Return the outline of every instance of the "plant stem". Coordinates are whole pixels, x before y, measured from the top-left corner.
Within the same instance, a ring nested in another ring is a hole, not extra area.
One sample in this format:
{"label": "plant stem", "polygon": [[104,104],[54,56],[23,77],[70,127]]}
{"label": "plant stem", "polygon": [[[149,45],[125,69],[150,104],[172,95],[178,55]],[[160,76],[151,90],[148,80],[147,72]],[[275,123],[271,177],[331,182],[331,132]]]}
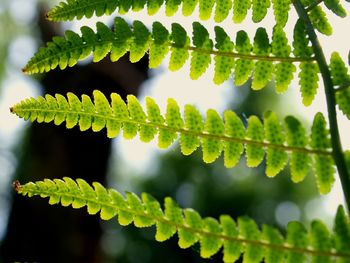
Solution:
{"label": "plant stem", "polygon": [[326,98],[327,105],[328,117],[330,129],[333,158],[337,167],[338,173],[340,178],[345,199],[348,210],[349,212],[350,204],[350,179],[345,160],[340,139],[339,130],[337,119],[335,91],[330,72],[325,56],[314,29],[307,13],[305,9],[300,0],[293,0],[293,4],[297,12],[299,17],[305,24],[307,33],[311,41],[316,60],[318,64],[323,81]]}
{"label": "plant stem", "polygon": [[316,7],[324,1],[322,0],[318,0],[316,1],[312,4],[306,8],[305,9],[306,12],[310,12],[312,9]]}
{"label": "plant stem", "polygon": [[350,88],[350,82],[346,82],[348,83],[345,83],[337,88],[336,90],[335,88],[335,92],[339,92],[347,89]]}

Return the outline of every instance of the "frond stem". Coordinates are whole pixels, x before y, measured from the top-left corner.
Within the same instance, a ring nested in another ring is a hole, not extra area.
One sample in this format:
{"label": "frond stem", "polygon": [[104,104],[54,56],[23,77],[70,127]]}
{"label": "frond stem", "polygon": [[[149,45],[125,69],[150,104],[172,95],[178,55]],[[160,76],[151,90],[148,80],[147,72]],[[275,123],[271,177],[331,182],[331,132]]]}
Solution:
{"label": "frond stem", "polygon": [[336,102],[334,86],[332,81],[330,71],[326,59],[319,41],[315,31],[313,27],[309,17],[305,9],[300,0],[293,0],[293,4],[300,18],[305,24],[307,32],[311,41],[314,52],[322,77],[324,83],[324,87],[327,105],[328,116],[331,138],[332,149],[333,156],[339,175],[341,182],[344,195],[348,210],[349,212],[350,204],[350,179],[345,160],[340,139],[339,130],[337,119]]}
{"label": "frond stem", "polygon": [[[324,150],[318,149],[314,149],[292,146],[283,145],[266,142],[256,141],[248,139],[239,138],[231,137],[224,135],[220,135],[210,134],[205,132],[201,132],[191,131],[187,129],[183,128],[178,128],[170,127],[166,125],[147,121],[138,121],[130,119],[123,119],[117,118],[112,115],[108,116],[95,112],[95,114],[88,113],[84,111],[70,110],[69,111],[70,114],[75,114],[79,116],[90,116],[98,118],[102,118],[106,120],[110,120],[115,121],[122,123],[127,123],[136,125],[152,127],[153,128],[162,129],[181,134],[186,134],[198,137],[212,139],[220,140],[228,142],[234,142],[254,145],[268,148],[272,148],[292,152],[299,152],[307,154],[313,154],[331,156],[332,152]],[[57,110],[44,109],[46,112],[59,113],[65,114],[67,111],[57,109]],[[22,110],[23,111],[36,112],[34,111],[40,112],[44,111],[40,108],[27,108]]]}
{"label": "frond stem", "polygon": [[305,11],[308,13],[309,12],[324,1],[325,0],[316,0],[316,1],[306,8],[305,7]]}
{"label": "frond stem", "polygon": [[[180,47],[174,44],[169,43],[168,46],[174,48],[178,48],[185,49],[189,51],[194,51],[200,53],[213,55],[217,56],[237,58],[251,60],[277,61],[284,62],[298,62],[309,61],[313,61],[316,59],[313,57],[282,57],[268,56],[248,54],[243,54],[232,52],[226,52],[215,50],[208,50],[199,48],[192,46],[188,46]],[[67,50],[61,50],[61,51],[45,57],[38,62],[42,63],[49,64],[52,60],[64,54],[82,50],[83,49],[89,47],[85,42],[83,45],[75,46]],[[106,41],[98,40],[98,42],[93,44],[100,46],[105,46],[109,44],[114,44],[113,41]],[[31,66],[26,66],[21,70],[25,73],[31,72],[30,71]]]}
{"label": "frond stem", "polygon": [[348,82],[347,82],[341,85],[337,88],[336,87],[335,92],[339,92],[347,89],[350,88],[350,81]]}
{"label": "frond stem", "polygon": [[[140,216],[175,227],[177,230],[182,229],[186,230],[193,233],[205,236],[210,236],[215,238],[219,238],[223,240],[232,241],[258,246],[262,246],[265,247],[284,251],[288,251],[297,253],[306,254],[329,257],[333,257],[350,258],[350,253],[343,252],[327,251],[322,251],[314,250],[307,248],[303,248],[293,247],[285,243],[280,245],[268,243],[260,240],[251,240],[242,238],[238,236],[236,237],[228,236],[224,234],[219,234],[213,233],[200,229],[194,228],[184,224],[178,224],[163,217],[151,215],[146,211],[142,212],[133,210],[129,207],[118,207],[117,205],[105,202],[101,202],[98,198],[94,199],[79,196],[79,198],[85,200],[87,203],[90,202],[99,204],[101,207],[106,206],[117,211],[122,211],[130,213],[136,216]],[[29,192],[33,195],[42,195],[49,196],[53,192],[44,190],[38,191],[32,190]],[[75,199],[77,195],[71,194],[68,192],[62,192],[58,191],[54,194],[64,196]],[[17,193],[22,193],[23,186],[20,185],[18,181],[15,182],[16,187],[15,189]]]}

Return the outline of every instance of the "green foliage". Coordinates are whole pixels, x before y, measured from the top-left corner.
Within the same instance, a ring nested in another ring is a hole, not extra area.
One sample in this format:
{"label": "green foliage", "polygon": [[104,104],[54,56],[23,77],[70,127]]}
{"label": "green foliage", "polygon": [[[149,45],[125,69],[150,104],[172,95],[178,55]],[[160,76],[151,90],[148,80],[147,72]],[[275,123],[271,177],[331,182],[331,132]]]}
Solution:
{"label": "green foliage", "polygon": [[333,12],[335,14],[339,16],[345,18],[347,14],[345,10],[341,4],[340,5],[339,0],[325,0],[323,1],[327,8]]}
{"label": "green foliage", "polygon": [[350,88],[349,90],[350,82],[350,75],[348,74],[348,70],[345,64],[340,56],[337,52],[333,52],[330,61],[330,67],[333,83],[334,85],[339,87],[336,94],[336,99],[340,110],[345,114],[349,120],[350,118]]}
{"label": "green foliage", "polygon": [[[233,20],[236,24],[242,22],[245,18],[248,10],[252,8],[252,20],[257,23],[265,18],[268,9],[271,5],[270,0],[259,1],[255,0],[165,0],[135,0],[131,1],[109,0],[70,0],[62,2],[47,13],[48,19],[54,21],[63,21],[77,19],[84,17],[90,18],[95,14],[96,16],[109,15],[116,10],[121,14],[126,13],[130,8],[134,11],[139,11],[147,8],[148,14],[153,15],[159,11],[164,4],[166,16],[173,16],[178,10],[180,5],[182,5],[182,14],[185,16],[190,16],[198,5],[200,20],[208,20],[214,13],[214,20],[218,23],[224,21],[233,11]],[[291,5],[291,0],[284,0],[282,1],[272,1],[272,6],[274,13],[276,22],[284,26],[288,18],[287,14]]]}
{"label": "green foliage", "polygon": [[263,125],[256,116],[249,117],[247,128],[243,124],[239,117],[232,111],[225,111],[223,120],[215,110],[208,109],[205,121],[196,108],[186,104],[183,119],[176,101],[168,99],[166,112],[163,117],[156,103],[150,98],[146,98],[146,114],[136,98],[132,94],[128,96],[126,105],[118,94],[111,93],[111,104],[102,93],[96,90],[93,94],[93,103],[87,95],[82,95],[81,101],[72,93],[67,94],[68,101],[61,95],[57,94],[55,98],[50,95],[25,100],[15,105],[11,110],[20,117],[33,122],[53,122],[58,126],[65,120],[67,129],[78,125],[82,131],[92,128],[93,131],[99,131],[106,127],[108,137],[113,138],[122,130],[124,138],[129,139],[134,138],[138,133],[142,142],[150,142],[158,133],[158,147],[167,148],[180,136],[181,151],[187,156],[201,146],[203,153],[203,162],[212,163],[224,152],[224,163],[226,167],[234,167],[237,163],[246,147],[247,165],[253,167],[257,166],[262,162],[266,151],[266,175],[272,177],[276,176],[288,163],[288,156],[287,152],[291,152],[292,181],[299,182],[309,173],[309,155],[313,156],[315,163],[315,173],[320,192],[324,194],[330,191],[334,178],[333,160],[331,156],[328,132],[324,118],[321,113],[316,115],[311,135],[311,145],[309,143],[304,129],[298,120],[290,116],[285,119],[285,126],[284,128],[274,112],[265,112]]}
{"label": "green foliage", "polygon": [[331,35],[333,31],[333,30],[327,19],[326,14],[320,6],[315,6],[317,7],[313,8],[309,14],[310,19],[314,27],[321,33],[327,35]]}
{"label": "green foliage", "polygon": [[[11,111],[25,120],[66,125],[68,129],[78,126],[81,131],[91,129],[96,132],[106,128],[108,138],[115,138],[122,130],[124,139],[131,139],[138,135],[141,141],[150,142],[157,136],[158,148],[169,148],[178,138],[182,154],[189,155],[201,147],[204,163],[211,163],[218,159],[222,152],[225,167],[229,168],[237,165],[245,151],[247,167],[256,167],[266,159],[265,166],[266,176],[273,177],[279,174],[289,163],[292,182],[302,182],[312,166],[320,194],[327,194],[334,184],[335,162],[343,185],[346,201],[350,203],[349,173],[350,169],[350,151],[342,153],[337,124],[334,97],[340,110],[350,119],[350,77],[347,67],[338,53],[334,52],[327,65],[315,34],[314,29],[325,35],[332,35],[332,30],[321,3],[338,16],[345,17],[347,13],[338,0],[145,0],[66,0],[48,12],[48,19],[55,21],[62,21],[108,15],[117,10],[119,14],[147,9],[149,16],[164,8],[166,16],[174,16],[181,8],[183,16],[189,16],[198,8],[200,20],[207,20],[213,16],[216,23],[221,23],[231,14],[234,23],[241,23],[250,12],[254,23],[261,22],[272,7],[276,22],[270,35],[266,28],[258,27],[252,41],[245,30],[238,31],[234,42],[221,26],[214,26],[215,39],[211,39],[210,30],[198,22],[194,22],[192,36],[179,24],[174,22],[169,30],[159,22],[154,22],[150,31],[141,21],[134,21],[130,26],[123,18],[115,17],[113,30],[99,21],[96,25],[96,30],[83,26],[80,34],[67,30],[64,37],[54,37],[45,48],[41,48],[24,68],[24,72],[30,74],[47,72],[58,67],[62,69],[73,66],[79,61],[92,54],[95,63],[109,55],[113,63],[129,52],[129,60],[134,63],[149,54],[149,68],[157,68],[169,54],[169,69],[176,72],[190,59],[190,77],[195,80],[202,76],[210,65],[214,62],[214,84],[221,84],[234,75],[234,85],[241,86],[251,78],[252,90],[260,90],[274,79],[277,93],[285,93],[297,70],[295,64],[299,63],[298,76],[303,105],[309,106],[317,93],[319,76],[322,76],[326,92],[330,131],[321,112],[315,115],[311,130],[308,134],[299,120],[292,116],[287,116],[282,123],[274,112],[266,111],[261,119],[253,115],[244,121],[232,110],[225,111],[222,118],[216,110],[208,109],[205,119],[193,105],[185,105],[183,115],[175,99],[168,99],[166,110],[163,115],[154,100],[147,96],[144,108],[135,96],[129,95],[126,104],[118,94],[112,93],[109,100],[99,91],[94,91],[92,99],[84,94],[80,98],[69,92],[66,97],[59,94],[27,99],[13,106]],[[198,242],[200,246],[200,257],[209,258],[223,248],[223,262],[235,262],[243,255],[243,262],[334,262],[350,262],[350,222],[341,205],[338,209],[332,233],[320,220],[313,221],[309,231],[300,222],[289,222],[284,236],[274,227],[263,225],[260,230],[255,221],[247,217],[239,217],[236,221],[227,215],[221,215],[219,220],[208,217],[203,219],[194,209],[181,209],[172,198],[165,198],[164,209],[151,195],[143,194],[141,199],[133,193],[126,193],[125,197],[115,190],[108,190],[98,183],[93,183],[93,188],[82,179],[63,178],[21,185],[15,182],[16,191],[23,195],[49,197],[49,203],[78,208],[86,206],[89,214],[99,213],[102,219],[107,220],[117,216],[120,225],[125,226],[133,223],[137,227],[156,226],[155,240],[164,241],[178,233],[180,248],[189,248]],[[284,31],[292,3],[300,17],[294,25],[293,40],[291,44]]]}
{"label": "green foliage", "polygon": [[[313,262],[330,262],[334,257],[341,262],[347,262],[350,258],[349,236],[350,232],[350,225],[342,206],[339,207],[335,221],[334,233],[331,234],[322,221],[312,221],[310,233],[306,231],[304,226],[297,222],[288,223],[286,238],[281,234],[279,230],[270,226],[264,225],[261,231],[253,220],[247,217],[239,217],[236,223],[229,215],[222,215],[219,221],[210,217],[203,218],[195,211],[191,209],[181,209],[175,201],[169,197],[165,199],[163,211],[158,201],[148,194],[143,193],[140,198],[132,193],[126,193],[126,198],[114,189],[106,189],[100,184],[96,182],[91,186],[81,179],[73,180],[66,177],[62,179],[58,179],[41,181],[28,183],[22,186],[17,181],[14,186],[19,194],[33,196],[48,197],[51,205],[60,203],[64,206],[70,205],[74,208],[80,208],[86,206],[89,214],[96,214],[100,211],[100,217],[105,221],[117,216],[120,225],[125,226],[133,223],[138,228],[149,227],[155,224],[156,228],[155,239],[160,242],[167,240],[177,233],[179,248],[189,248],[199,241],[201,257],[208,258],[217,253],[223,246],[223,262],[235,262],[243,252],[243,262],[260,262],[264,257],[266,262],[308,262],[309,258]],[[335,243],[331,241],[334,235]]]}
{"label": "green foliage", "polygon": [[[326,193],[330,191],[330,187],[333,183],[335,179],[333,175],[334,171],[334,160],[329,156],[314,156],[313,166],[315,172],[316,180],[319,189],[321,193]],[[311,144],[313,148],[320,149],[327,149],[330,145],[329,132],[326,128],[326,121],[321,113],[316,114],[312,128],[311,139]]]}
{"label": "green foliage", "polygon": [[290,57],[291,49],[286,35],[281,26],[276,26],[273,31],[271,44],[265,29],[259,28],[255,34],[253,48],[247,34],[243,31],[238,32],[236,39],[236,46],[224,30],[220,26],[215,26],[215,46],[206,28],[197,22],[193,22],[192,44],[185,30],[177,23],[172,24],[171,33],[159,22],[154,22],[151,33],[141,21],[134,21],[133,26],[129,26],[122,18],[117,17],[114,22],[115,27],[114,32],[98,21],[95,34],[89,27],[81,27],[81,36],[71,31],[67,31],[64,38],[58,37],[53,38],[53,42],[49,42],[46,48],[41,48],[25,67],[23,71],[29,74],[47,72],[59,66],[62,69],[72,66],[92,53],[94,62],[98,62],[109,54],[112,61],[118,61],[126,52],[130,52],[130,62],[137,62],[149,51],[150,56],[149,64],[150,68],[158,67],[170,51],[169,69],[173,71],[179,70],[190,57],[191,61],[190,74],[192,79],[197,79],[204,74],[214,57],[214,75],[213,80],[215,84],[220,84],[230,78],[233,73],[235,77],[235,84],[240,85],[244,84],[252,74],[253,77],[252,89],[256,90],[263,89],[274,77],[276,81],[276,89],[279,94],[286,91],[293,77],[295,70],[294,62],[301,61],[300,83],[305,105],[310,105],[316,93],[317,85],[314,81],[318,79],[317,65],[313,61],[312,52],[306,51],[309,41],[296,34],[294,44],[296,57]]}

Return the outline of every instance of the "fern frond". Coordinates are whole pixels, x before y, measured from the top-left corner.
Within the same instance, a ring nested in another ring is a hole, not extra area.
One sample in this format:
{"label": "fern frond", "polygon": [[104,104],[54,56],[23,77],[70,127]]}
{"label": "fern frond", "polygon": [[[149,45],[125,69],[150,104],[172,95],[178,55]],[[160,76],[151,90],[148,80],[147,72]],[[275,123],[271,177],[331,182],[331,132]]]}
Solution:
{"label": "fern frond", "polygon": [[[236,46],[225,31],[219,26],[215,26],[215,41],[211,40],[207,29],[198,22],[193,23],[192,41],[180,24],[173,23],[171,27],[171,33],[159,22],[154,22],[151,33],[140,21],[134,21],[133,26],[129,26],[123,18],[116,18],[114,32],[102,23],[97,23],[97,29],[95,33],[88,27],[81,27],[81,36],[71,31],[67,31],[64,38],[56,37],[44,48],[40,49],[24,68],[24,72],[29,74],[49,71],[59,66],[61,69],[72,66],[92,53],[94,62],[98,62],[110,53],[111,61],[118,61],[126,52],[130,52],[130,62],[138,62],[148,51],[150,55],[149,67],[158,67],[170,51],[169,69],[173,71],[180,69],[189,58],[190,60],[190,75],[192,79],[197,79],[203,74],[214,59],[214,83],[221,84],[233,74],[236,86],[244,84],[250,76],[253,76],[252,88],[256,90],[265,87],[274,77],[276,81],[276,88],[279,93],[285,92],[293,78],[295,70],[294,62],[302,62],[300,77],[301,91],[307,97],[304,104],[310,104],[316,92],[318,71],[317,66],[308,47],[309,41],[306,37],[301,40],[299,35],[295,36],[294,49],[295,58],[290,56],[292,49],[288,43],[286,35],[281,26],[276,26],[273,31],[271,44],[265,29],[259,28],[256,33],[252,45],[246,32],[241,31],[236,34]],[[296,32],[303,34],[302,29]]]}
{"label": "fern frond", "polygon": [[[147,9],[149,15],[155,15],[165,4],[165,14],[172,17],[182,5],[182,15],[190,16],[198,5],[199,17],[202,20],[208,20],[214,13],[214,18],[215,22],[219,23],[226,19],[233,12],[233,21],[238,24],[244,20],[249,9],[252,9],[252,20],[257,23],[264,19],[271,4],[271,0],[257,1],[259,0],[169,0],[135,0],[131,1],[109,0],[69,0],[60,3],[46,14],[48,19],[54,21],[63,21],[77,19],[84,17],[90,18],[94,13],[96,16],[109,15],[116,10],[120,13],[127,13],[129,10],[138,11],[148,8]],[[278,1],[272,0],[273,7],[276,23],[284,27],[288,19],[288,14],[291,4],[291,0],[280,0]],[[124,5],[127,1],[127,6]]]}
{"label": "fern frond", "polygon": [[339,2],[339,0],[316,0],[314,1],[302,1],[303,5],[306,6],[306,10],[309,14],[309,17],[313,27],[321,33],[327,35],[331,35],[333,30],[323,9],[319,4],[324,3],[327,9],[328,9],[338,16],[344,18],[347,14],[344,8],[343,7]]}
{"label": "fern frond", "polygon": [[321,33],[329,36],[330,35],[334,32],[333,31],[332,27],[329,22],[325,12],[323,10],[320,6],[316,6],[316,7],[312,9],[309,13],[309,17],[311,22],[312,22],[313,27]]}
{"label": "fern frond", "polygon": [[336,100],[340,110],[345,114],[350,121],[350,76],[348,73],[348,69],[340,56],[338,52],[334,52],[331,56],[329,68],[330,68],[332,79],[334,85],[340,87],[336,91]]}
{"label": "fern frond", "polygon": [[314,1],[303,1],[305,6],[307,6],[306,10],[309,11],[310,11],[319,5],[319,4],[324,3],[327,8],[331,11],[338,16],[343,18],[347,15],[346,11],[342,5],[340,4],[339,0],[316,0]]}
{"label": "fern frond", "polygon": [[14,183],[16,191],[24,196],[39,196],[43,198],[48,197],[51,205],[58,204],[80,208],[86,206],[89,214],[96,214],[100,212],[101,219],[109,220],[117,216],[120,225],[125,226],[132,223],[139,228],[149,227],[155,225],[156,229],[155,239],[160,242],[164,241],[177,234],[179,248],[189,248],[199,241],[200,247],[200,257],[208,258],[217,253],[223,246],[223,262],[237,262],[242,252],[244,262],[260,262],[264,258],[266,262],[331,262],[335,257],[339,263],[350,261],[350,224],[342,206],[338,207],[333,234],[329,231],[325,224],[318,220],[311,223],[311,228],[309,233],[300,222],[289,222],[285,238],[277,228],[265,225],[260,230],[255,222],[250,217],[239,217],[236,222],[229,215],[222,215],[219,220],[209,217],[203,218],[193,209],[181,209],[177,203],[171,198],[165,198],[164,211],[161,207],[160,203],[148,194],[143,193],[140,198],[135,194],[128,192],[125,197],[113,189],[105,189],[101,184],[94,182],[91,186],[82,179],[73,180],[66,177],[63,180],[59,179],[31,182],[21,186],[19,182]]}
{"label": "fern frond", "polygon": [[65,120],[67,129],[78,125],[82,131],[92,128],[93,131],[99,131],[105,127],[109,138],[117,136],[122,129],[125,139],[134,138],[138,133],[142,141],[149,142],[158,134],[158,147],[167,149],[179,136],[182,154],[188,155],[195,151],[198,147],[202,147],[204,163],[213,163],[224,151],[224,163],[227,168],[235,166],[246,148],[247,162],[248,166],[255,167],[261,163],[266,151],[266,174],[272,177],[277,175],[288,163],[289,155],[291,155],[291,161],[292,180],[296,182],[302,181],[309,171],[311,157],[315,163],[315,174],[321,194],[330,190],[334,180],[333,175],[334,171],[330,145],[324,117],[320,113],[316,115],[311,135],[311,144],[300,122],[295,118],[290,116],[285,119],[285,125],[281,124],[275,113],[271,112],[264,113],[263,123],[255,116],[249,117],[247,128],[243,124],[239,117],[233,111],[225,111],[223,120],[215,110],[208,109],[205,121],[196,108],[186,104],[183,119],[176,101],[169,99],[164,117],[160,112],[158,105],[150,97],[146,98],[146,114],[135,96],[129,95],[127,105],[116,92],[111,94],[111,104],[100,91],[93,91],[93,103],[87,95],[82,95],[81,100],[72,93],[67,93],[67,99],[61,95],[40,97],[27,99],[15,105],[10,111],[27,120],[42,122],[53,122],[58,126]]}

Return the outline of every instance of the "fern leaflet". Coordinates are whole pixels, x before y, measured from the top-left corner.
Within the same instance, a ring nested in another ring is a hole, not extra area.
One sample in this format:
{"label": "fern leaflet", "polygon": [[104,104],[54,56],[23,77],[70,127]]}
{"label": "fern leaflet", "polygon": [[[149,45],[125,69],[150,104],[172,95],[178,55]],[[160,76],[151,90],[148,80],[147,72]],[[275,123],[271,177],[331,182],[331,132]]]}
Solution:
{"label": "fern leaflet", "polygon": [[81,27],[81,36],[71,31],[67,31],[65,38],[55,37],[52,42],[48,43],[46,48],[41,48],[24,68],[24,72],[31,74],[50,71],[58,66],[62,69],[73,66],[79,61],[92,53],[94,62],[98,62],[110,53],[111,61],[118,61],[126,52],[130,52],[130,62],[137,62],[149,51],[150,56],[149,67],[157,67],[170,51],[170,59],[169,68],[174,71],[180,69],[190,57],[190,75],[192,79],[197,79],[204,73],[214,58],[214,83],[220,84],[229,79],[233,72],[235,79],[235,84],[242,85],[253,75],[252,89],[262,89],[265,85],[275,77],[277,92],[281,93],[286,91],[293,77],[295,70],[294,62],[301,61],[300,82],[303,97],[308,97],[303,101],[306,105],[310,104],[316,92],[318,75],[318,70],[308,46],[310,40],[297,34],[303,34],[304,30],[298,30],[293,44],[295,57],[290,57],[291,50],[286,35],[281,26],[276,26],[273,31],[272,42],[270,43],[267,33],[262,27],[257,30],[253,43],[253,49],[247,34],[243,31],[238,32],[236,39],[236,46],[223,29],[219,26],[215,26],[215,41],[211,40],[207,29],[197,22],[193,23],[192,43],[185,30],[177,23],[172,24],[171,33],[159,22],[155,22],[152,27],[152,33],[139,21],[134,21],[133,26],[129,26],[122,18],[116,18],[114,32],[102,23],[97,23],[97,29],[95,33],[88,27]]}
{"label": "fern leaflet", "polygon": [[350,118],[350,87],[349,89],[350,83],[350,76],[348,73],[348,69],[340,56],[337,52],[333,52],[330,61],[330,65],[329,65],[332,77],[333,83],[334,85],[339,87],[336,91],[336,100],[340,110],[345,114],[349,120]]}
{"label": "fern leaflet", "polygon": [[158,105],[150,98],[146,98],[146,114],[135,96],[129,95],[127,105],[116,92],[111,94],[111,104],[100,91],[93,91],[93,103],[88,96],[82,95],[81,100],[71,93],[67,93],[67,99],[61,95],[32,98],[22,101],[14,106],[10,111],[27,120],[42,122],[53,122],[58,125],[65,121],[67,129],[78,125],[83,132],[91,127],[93,131],[99,131],[106,126],[108,138],[116,137],[122,129],[123,135],[126,139],[134,138],[138,133],[142,141],[149,142],[158,134],[158,147],[167,148],[180,136],[181,151],[187,156],[201,146],[203,153],[203,160],[207,163],[214,162],[224,151],[224,163],[227,168],[235,166],[246,148],[248,166],[255,167],[262,162],[266,151],[267,164],[266,169],[266,174],[272,177],[278,174],[288,162],[288,156],[287,151],[291,153],[292,180],[297,182],[303,180],[309,170],[309,154],[313,158],[316,164],[315,174],[321,194],[326,193],[330,190],[334,180],[333,175],[334,171],[328,136],[328,131],[323,117],[320,113],[316,115],[311,135],[312,140],[311,145],[308,141],[304,129],[298,120],[290,116],[285,119],[285,127],[281,124],[275,113],[271,112],[265,113],[263,123],[255,116],[249,117],[247,127],[244,127],[239,117],[233,111],[225,111],[224,121],[215,110],[208,109],[205,121],[196,108],[190,105],[185,106],[184,119],[182,117],[176,101],[169,99],[164,117],[160,112]]}
{"label": "fern leaflet", "polygon": [[[219,23],[226,19],[233,12],[233,20],[236,24],[242,22],[246,16],[248,10],[252,8],[252,18],[254,22],[259,22],[265,18],[267,11],[270,6],[270,0],[259,1],[251,0],[166,0],[138,0],[128,1],[128,6],[123,5],[123,1],[115,0],[68,0],[70,1],[60,3],[47,14],[48,19],[54,21],[61,21],[72,20],[75,18],[80,19],[84,17],[90,18],[94,13],[96,16],[109,15],[116,10],[120,13],[126,13],[128,10],[139,11],[147,8],[148,14],[153,15],[159,11],[164,4],[165,6],[165,15],[172,16],[177,13],[181,4],[183,16],[190,16],[198,5],[200,20],[208,20],[213,14],[215,22]],[[291,4],[291,0],[281,0],[279,1],[273,1],[273,7],[276,22],[283,26],[287,23],[288,14]]]}
{"label": "fern leaflet", "polygon": [[143,193],[140,198],[134,194],[129,192],[124,197],[114,189],[105,189],[101,184],[94,182],[92,187],[82,179],[73,180],[67,177],[59,179],[31,182],[21,186],[18,181],[14,183],[16,191],[24,196],[39,196],[43,198],[48,197],[51,205],[60,203],[64,206],[70,205],[74,208],[81,208],[86,206],[89,214],[96,214],[100,211],[100,217],[105,221],[117,216],[120,225],[125,226],[133,223],[137,227],[141,228],[156,225],[155,239],[160,242],[165,241],[177,233],[179,239],[178,243],[180,248],[188,248],[198,242],[200,243],[200,257],[208,258],[217,253],[223,246],[223,262],[234,262],[239,259],[241,253],[243,253],[244,262],[260,262],[264,257],[266,262],[309,262],[309,258],[314,262],[324,261],[328,262],[333,258],[344,261],[350,260],[350,223],[341,205],[338,209],[335,221],[334,233],[331,233],[321,221],[312,221],[310,233],[306,231],[304,226],[298,222],[292,222],[288,224],[286,238],[282,236],[279,230],[271,226],[263,225],[262,232],[250,217],[239,217],[236,222],[229,215],[222,215],[219,220],[210,217],[202,218],[194,209],[181,209],[175,201],[169,197],[165,199],[163,211],[158,201],[148,194]]}

